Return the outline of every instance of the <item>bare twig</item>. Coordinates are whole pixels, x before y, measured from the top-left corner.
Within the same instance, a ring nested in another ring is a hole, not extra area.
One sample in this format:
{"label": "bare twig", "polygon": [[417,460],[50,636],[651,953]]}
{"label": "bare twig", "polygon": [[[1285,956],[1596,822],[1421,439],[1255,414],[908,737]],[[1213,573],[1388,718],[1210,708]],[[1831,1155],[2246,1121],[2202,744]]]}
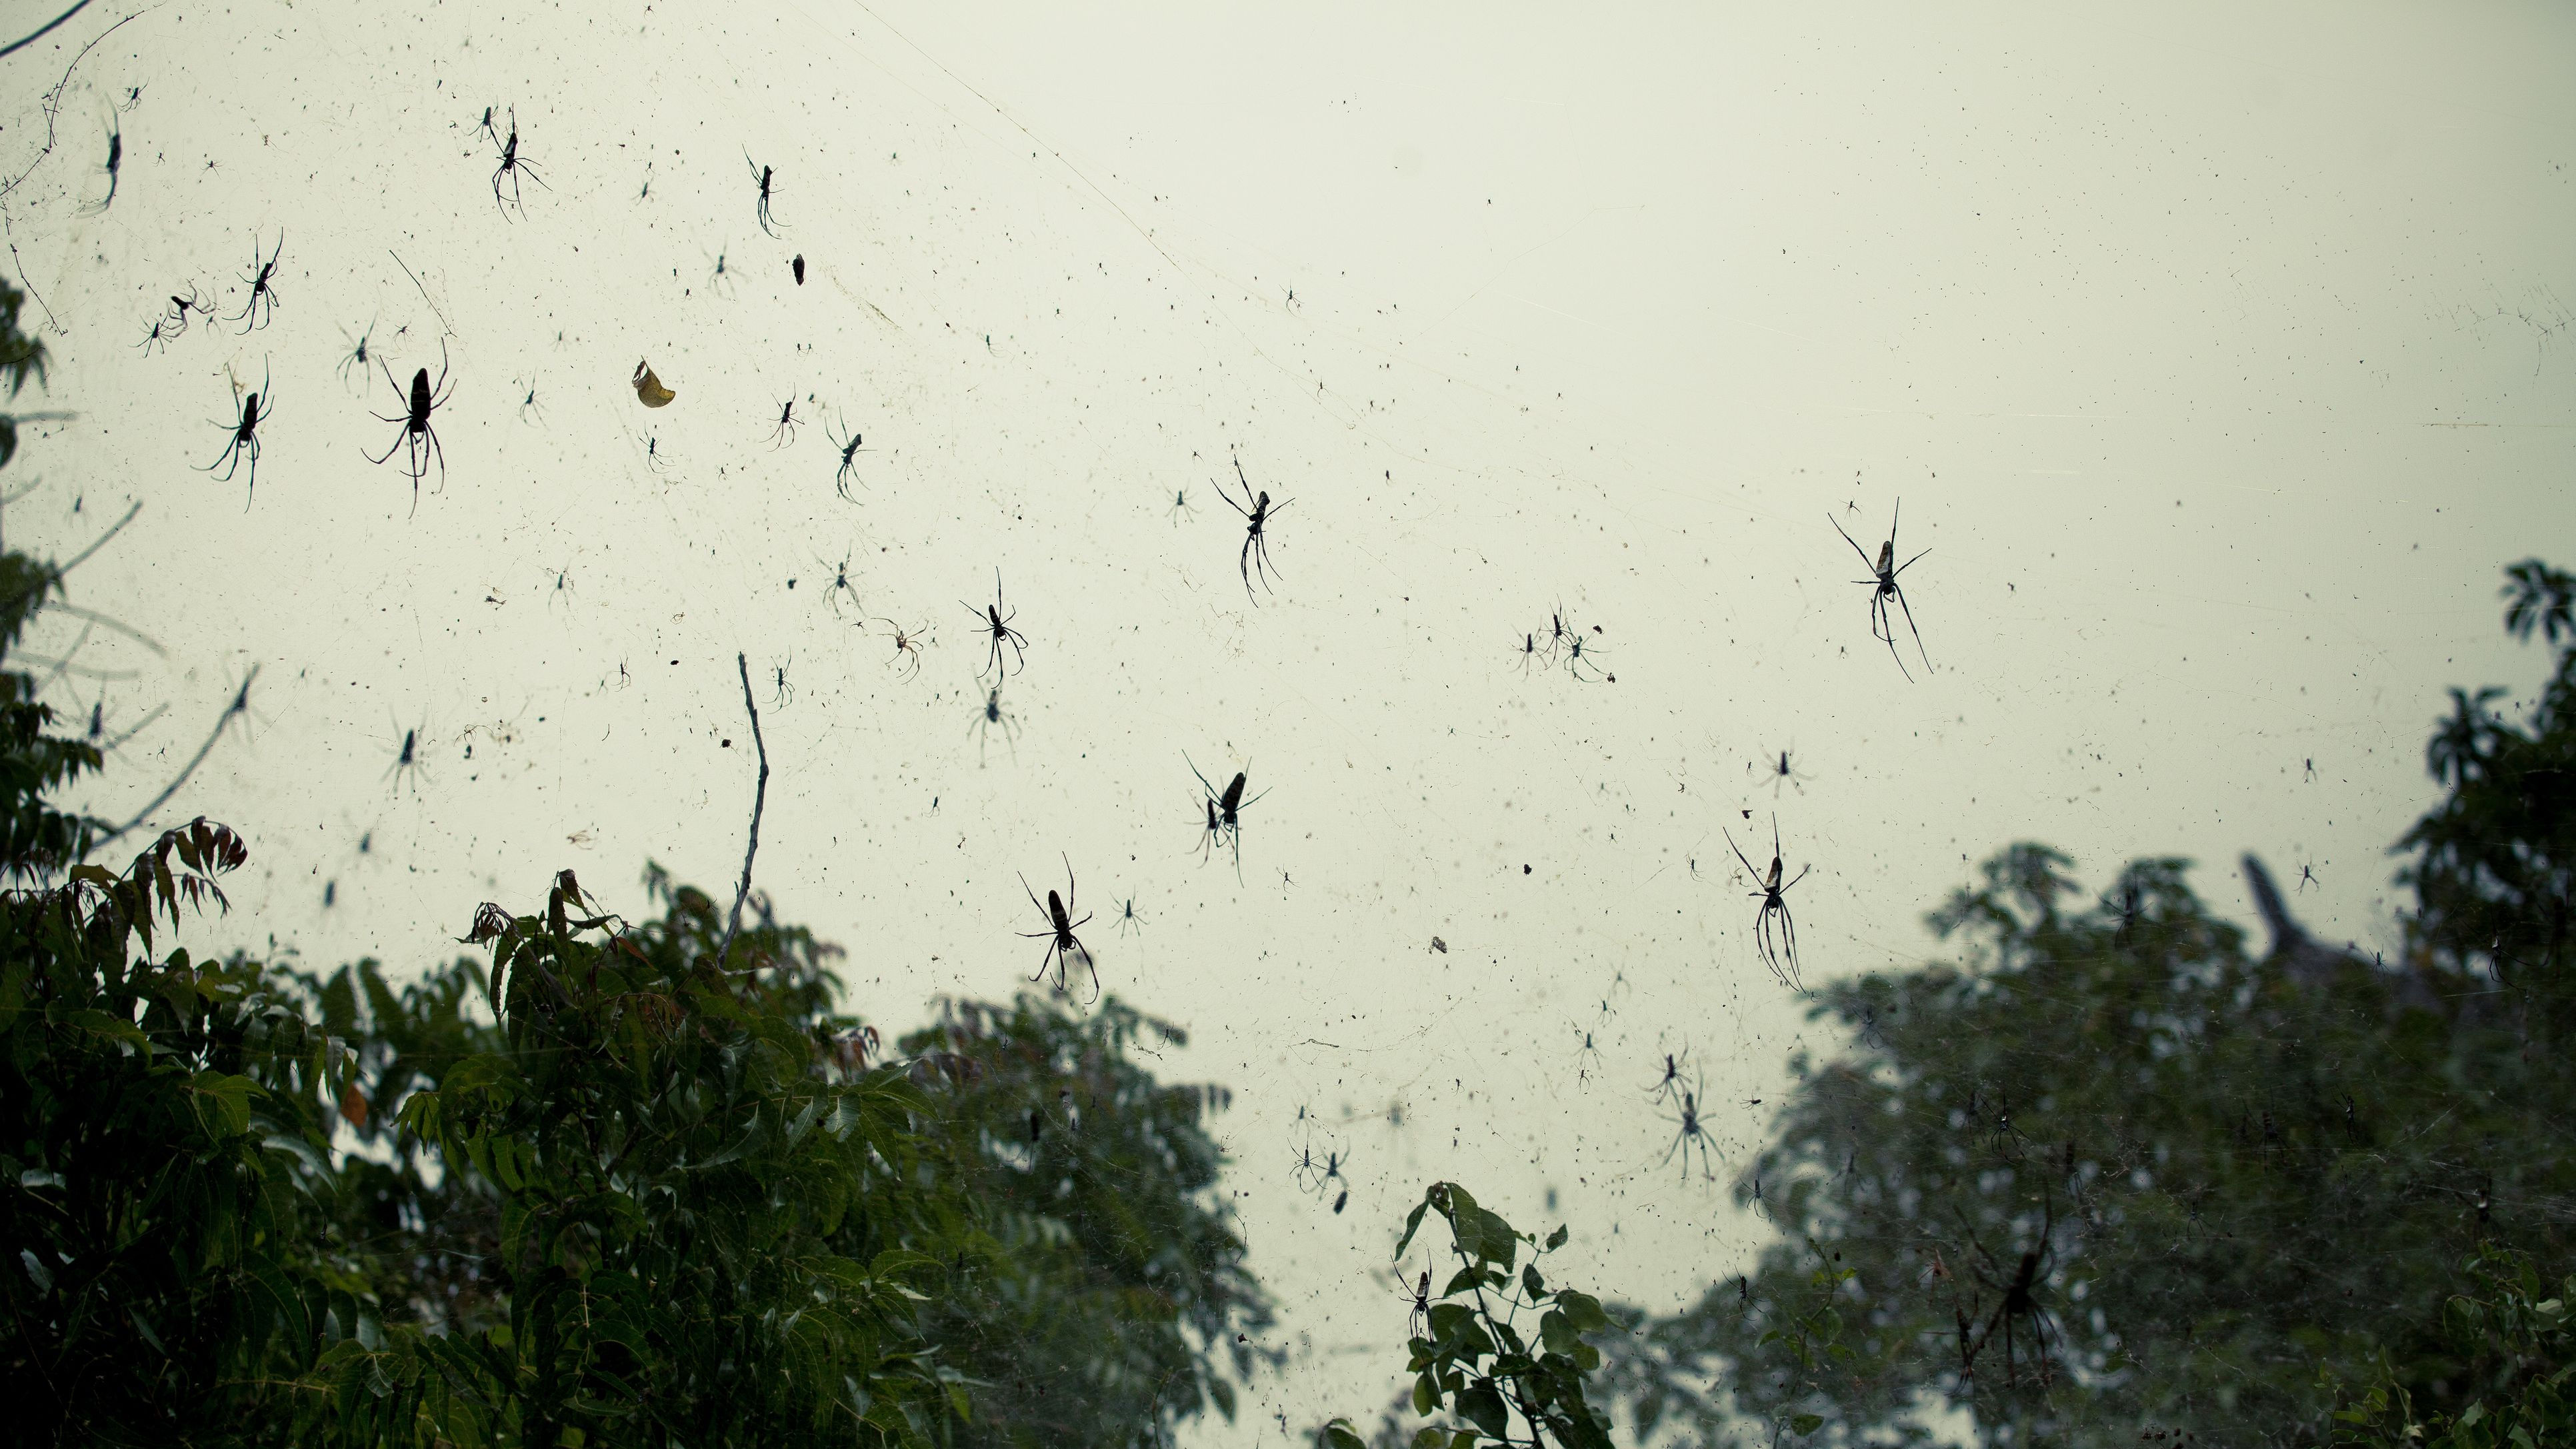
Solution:
{"label": "bare twig", "polygon": [[754,809],[752,814],[744,867],[723,940],[716,958],[719,969],[723,969],[739,924],[740,915],[749,889],[760,821],[765,804],[765,791],[769,770],[759,725],[756,704],[749,681],[746,656],[738,652],[737,663],[759,763]]}
{"label": "bare twig", "polygon": [[0,49],[0,59],[12,54],[39,39],[71,18],[87,6],[92,0],[77,0],[69,9],[32,33]]}
{"label": "bare twig", "polygon": [[166,657],[167,650],[147,635],[107,615],[55,599],[46,600],[44,607],[126,635],[160,657]]}
{"label": "bare twig", "polygon": [[[57,123],[63,94],[83,58],[110,34],[141,13],[125,15],[94,38],[75,55],[55,87],[47,93],[41,105],[45,120],[45,143],[18,174],[0,185],[0,237],[5,237],[15,267],[25,291],[45,313],[47,328],[60,336],[66,332],[28,276],[14,236],[14,223],[7,201],[55,148]],[[77,4],[51,24],[0,52],[0,56],[12,52],[62,23],[83,8]]]}
{"label": "bare twig", "polygon": [[232,702],[228,705],[204,743],[176,778],[126,824],[92,842],[92,849],[101,847],[131,832],[170,799],[185,783],[206,758],[233,717],[248,712],[248,692],[259,671],[259,666],[254,664],[243,680]]}
{"label": "bare twig", "polygon": [[67,574],[93,555],[127,525],[139,513],[141,505],[139,500],[130,506],[126,513],[97,539],[68,562],[55,566],[52,571],[58,577]]}
{"label": "bare twig", "polygon": [[424,299],[432,308],[434,315],[438,316],[448,336],[456,335],[453,328],[417,276],[400,257],[389,249],[390,254],[414,282]]}

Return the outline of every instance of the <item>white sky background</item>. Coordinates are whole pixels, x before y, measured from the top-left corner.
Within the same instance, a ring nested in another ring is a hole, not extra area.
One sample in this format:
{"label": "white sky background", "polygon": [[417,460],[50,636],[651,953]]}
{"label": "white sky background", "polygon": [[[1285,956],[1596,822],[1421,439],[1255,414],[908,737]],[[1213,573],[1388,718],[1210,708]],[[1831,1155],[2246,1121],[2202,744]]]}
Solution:
{"label": "white sky background", "polygon": [[[2192,855],[2207,898],[2252,923],[2234,856],[2260,851],[2322,936],[2392,941],[2389,844],[2433,798],[2421,750],[2447,684],[2533,684],[2540,658],[2500,640],[2499,565],[2535,552],[2570,561],[2576,16],[2559,7],[1767,7],[1571,9],[814,4],[665,7],[158,5],[89,53],[8,220],[54,362],[44,405],[81,411],[24,443],[9,542],[68,556],[137,499],[142,516],[74,577],[72,598],[148,630],[166,659],[94,632],[111,728],[169,700],[90,803],[111,816],[147,800],[258,664],[253,729],[220,747],[161,823],[204,812],[246,830],[254,860],[199,941],[289,945],[320,968],[372,952],[408,972],[446,958],[482,898],[532,910],[557,867],[632,914],[648,857],[721,896],[739,871],[752,774],[733,653],[751,657],[773,771],[757,874],[784,914],[850,946],[854,1006],[901,1028],[938,993],[1006,998],[1040,957],[1018,872],[1043,895],[1070,855],[1106,987],[1195,1034],[1166,1069],[1233,1085],[1231,1185],[1297,1361],[1216,1444],[1376,1411],[1399,1378],[1403,1309],[1372,1276],[1425,1183],[1456,1177],[1524,1228],[1575,1225],[1565,1278],[1661,1307],[1734,1270],[1767,1229],[1656,1161],[1672,1135],[1640,1093],[1662,1052],[1692,1045],[1721,1143],[1742,1163],[1804,1022],[1752,952],[1752,907],[1719,830],[1768,841],[1764,755],[1791,746],[1806,781],[1777,802],[1809,980],[1926,959],[1923,914],[2010,840],[2058,845],[2096,887],[2131,855]],[[451,326],[443,491],[363,460],[396,436],[391,389],[333,371],[361,328],[401,374],[438,363],[440,320],[388,251],[410,265]],[[1936,672],[1907,682],[1868,631],[1860,567],[1826,513],[1874,550],[1901,495],[1907,592]],[[39,154],[42,94],[118,12],[96,7],[1,64],[0,172]],[[273,325],[200,324],[161,356],[136,349],[164,295],[196,283],[237,314],[250,243],[286,229]],[[982,645],[960,602],[989,599],[996,566],[1031,646],[1002,695],[1024,734],[978,751]],[[1273,499],[1277,593],[1245,601],[1239,520],[1213,494],[1230,449]],[[1250,761],[1242,874],[1194,859],[1200,808],[1184,750],[1218,783]],[[238,408],[228,377],[275,390],[255,496],[202,474]],[[1520,672],[1516,648],[1561,598],[1617,682]],[[510,107],[541,176],[519,221],[495,209],[483,107]],[[1288,1181],[1299,1105],[1352,1157],[1342,1216]],[[935,627],[917,680],[826,595],[843,553],[865,614]],[[855,505],[836,497],[825,420],[865,432]],[[120,193],[99,216],[107,116],[132,86]],[[744,153],[777,167],[779,240],[760,235]],[[626,384],[642,356],[679,398],[647,413]],[[386,774],[411,727],[429,763],[415,788]],[[1608,1074],[1578,1080],[1579,1023],[1593,1028]],[[766,440],[788,395],[806,422],[790,448]],[[85,722],[97,682],[56,693]],[[14,4],[12,37],[55,9]]]}

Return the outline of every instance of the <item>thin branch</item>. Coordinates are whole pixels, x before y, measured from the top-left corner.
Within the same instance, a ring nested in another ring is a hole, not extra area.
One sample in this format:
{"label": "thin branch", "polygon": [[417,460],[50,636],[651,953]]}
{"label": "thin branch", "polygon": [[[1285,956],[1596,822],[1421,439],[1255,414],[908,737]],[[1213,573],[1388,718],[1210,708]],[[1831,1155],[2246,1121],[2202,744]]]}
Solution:
{"label": "thin branch", "polygon": [[39,39],[71,18],[87,6],[92,0],[77,0],[68,10],[35,31],[0,50],[0,59],[10,55]]}
{"label": "thin branch", "polygon": [[68,573],[92,556],[126,526],[139,513],[141,505],[139,500],[130,506],[126,513],[97,539],[68,562],[54,567],[52,571],[58,578]]}
{"label": "thin branch", "polygon": [[[56,143],[56,123],[59,115],[62,95],[78,66],[88,53],[110,34],[143,12],[138,11],[122,18],[95,37],[76,54],[55,87],[47,94],[40,106],[46,117],[46,139],[42,148],[16,176],[0,186],[0,200],[14,192],[51,153]],[[13,44],[8,50],[13,51],[19,47]],[[0,51],[0,56],[5,56],[9,51]],[[60,19],[69,19],[69,12]]]}
{"label": "thin branch", "polygon": [[417,276],[400,257],[389,249],[389,255],[393,257],[414,283],[426,302],[431,306],[434,314],[438,315],[447,334],[451,336],[456,335],[453,328]]}
{"label": "thin branch", "polygon": [[124,825],[92,842],[92,849],[101,847],[131,832],[170,799],[180,789],[209,754],[231,720],[248,711],[248,694],[261,666],[254,665],[245,677],[234,698],[220,717],[204,743],[175,779],[135,816]]}
{"label": "thin branch", "polygon": [[720,970],[728,957],[731,944],[736,934],[743,905],[749,890],[760,822],[765,804],[765,791],[769,770],[759,725],[756,704],[749,681],[745,656],[738,652],[737,663],[759,762],[758,778],[744,865],[735,900],[729,915],[727,928],[716,959]]}
{"label": "thin branch", "polygon": [[104,614],[57,600],[47,600],[44,607],[82,619],[88,624],[100,626],[125,635],[139,643],[159,657],[167,657],[167,650],[147,635]]}

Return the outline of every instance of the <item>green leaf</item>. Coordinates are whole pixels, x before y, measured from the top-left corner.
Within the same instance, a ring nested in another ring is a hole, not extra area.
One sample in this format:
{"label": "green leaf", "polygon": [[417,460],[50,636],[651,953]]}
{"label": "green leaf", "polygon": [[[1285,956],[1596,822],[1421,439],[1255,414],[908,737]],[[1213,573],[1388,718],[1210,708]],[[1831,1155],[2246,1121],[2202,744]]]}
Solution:
{"label": "green leaf", "polygon": [[1431,1374],[1425,1372],[1417,1376],[1412,1390],[1412,1402],[1414,1410],[1418,1415],[1429,1416],[1439,1404],[1439,1395]]}
{"label": "green leaf", "polygon": [[1556,1307],[1567,1315],[1571,1326],[1578,1334],[1599,1331],[1608,1328],[1608,1320],[1597,1299],[1589,1295],[1569,1289],[1559,1289],[1555,1296]]}
{"label": "green leaf", "polygon": [[1329,1449],[1366,1449],[1365,1441],[1352,1431],[1346,1420],[1337,1418],[1327,1423],[1324,1432],[1324,1438]]}
{"label": "green leaf", "polygon": [[1509,1417],[1503,1400],[1490,1380],[1479,1380],[1460,1391],[1454,1398],[1454,1410],[1489,1436],[1498,1439],[1504,1438],[1509,1426]]}
{"label": "green leaf", "polygon": [[1823,1416],[1812,1414],[1799,1414],[1790,1419],[1790,1428],[1793,1433],[1800,1435],[1812,1434],[1824,1424]]}
{"label": "green leaf", "polygon": [[1567,1226],[1561,1225],[1546,1239],[1545,1250],[1552,1252],[1560,1247],[1568,1240],[1569,1230]]}

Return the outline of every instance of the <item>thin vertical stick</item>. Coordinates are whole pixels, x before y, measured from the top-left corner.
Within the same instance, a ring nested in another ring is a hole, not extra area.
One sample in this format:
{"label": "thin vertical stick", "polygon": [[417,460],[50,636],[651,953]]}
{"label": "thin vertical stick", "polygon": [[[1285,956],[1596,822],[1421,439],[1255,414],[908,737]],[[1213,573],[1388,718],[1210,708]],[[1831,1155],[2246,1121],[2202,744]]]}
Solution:
{"label": "thin vertical stick", "polygon": [[761,818],[765,804],[765,792],[769,769],[759,725],[756,705],[749,682],[745,655],[737,653],[737,664],[759,761],[758,778],[744,866],[724,937],[717,956],[718,968],[723,969],[738,928],[740,915],[749,889]]}

